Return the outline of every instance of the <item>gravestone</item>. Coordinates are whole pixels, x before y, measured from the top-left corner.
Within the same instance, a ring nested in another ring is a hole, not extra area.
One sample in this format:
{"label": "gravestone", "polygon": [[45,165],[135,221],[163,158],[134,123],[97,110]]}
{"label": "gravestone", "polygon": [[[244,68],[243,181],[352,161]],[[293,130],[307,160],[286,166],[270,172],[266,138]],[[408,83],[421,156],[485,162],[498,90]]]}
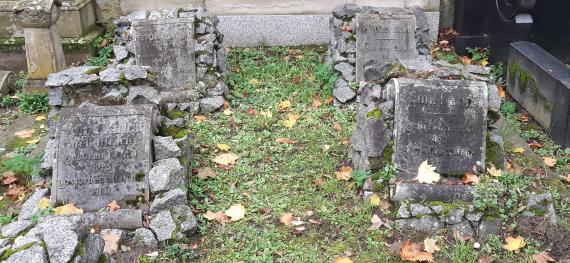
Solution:
{"label": "gravestone", "polygon": [[156,130],[156,111],[154,106],[148,105],[131,105],[129,106],[112,106],[106,107],[92,106],[76,108],[64,108],[59,115],[60,126],[59,131],[57,149],[58,154],[54,171],[54,176],[52,192],[52,202],[73,203],[77,206],[88,211],[98,210],[105,207],[114,200],[123,205],[130,200],[135,200],[143,196],[145,201],[149,198],[148,172],[153,163],[151,145],[153,135]]}
{"label": "gravestone", "polygon": [[150,66],[152,72],[156,74],[155,79],[156,83],[164,90],[179,90],[192,88],[196,82],[196,69],[194,51],[194,18],[180,18],[178,19],[146,20],[139,20],[133,21],[133,31],[135,47],[135,57],[137,65],[146,66]]}
{"label": "gravestone", "polygon": [[484,167],[485,161],[485,147],[487,128],[488,91],[486,83],[478,81],[446,80],[428,80],[394,79],[395,103],[395,136],[394,161],[402,170],[407,171],[400,174],[400,178],[405,180],[414,178],[421,163],[427,160],[429,164],[435,166],[438,173],[443,174],[462,174],[473,169],[477,165]]}
{"label": "gravestone", "polygon": [[356,18],[357,22],[356,31],[357,31],[356,72],[356,80],[361,81],[365,80],[364,73],[365,67],[372,65],[381,65],[402,60],[410,60],[416,58],[417,54],[415,33],[416,29],[416,18],[414,14],[381,14],[358,14]]}
{"label": "gravestone", "polygon": [[9,71],[0,70],[0,97],[7,95],[15,88],[16,76],[13,72]]}

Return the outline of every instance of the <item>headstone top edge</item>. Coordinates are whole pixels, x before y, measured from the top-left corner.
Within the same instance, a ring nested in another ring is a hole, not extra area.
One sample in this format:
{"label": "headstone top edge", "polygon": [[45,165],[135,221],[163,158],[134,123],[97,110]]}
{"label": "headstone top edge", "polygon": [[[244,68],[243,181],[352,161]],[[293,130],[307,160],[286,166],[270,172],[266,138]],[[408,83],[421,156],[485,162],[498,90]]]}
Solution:
{"label": "headstone top edge", "polygon": [[156,25],[173,24],[183,22],[189,22],[193,23],[196,19],[191,17],[189,18],[174,18],[164,19],[152,20],[146,19],[136,20],[132,22],[132,27],[139,26],[152,25]]}

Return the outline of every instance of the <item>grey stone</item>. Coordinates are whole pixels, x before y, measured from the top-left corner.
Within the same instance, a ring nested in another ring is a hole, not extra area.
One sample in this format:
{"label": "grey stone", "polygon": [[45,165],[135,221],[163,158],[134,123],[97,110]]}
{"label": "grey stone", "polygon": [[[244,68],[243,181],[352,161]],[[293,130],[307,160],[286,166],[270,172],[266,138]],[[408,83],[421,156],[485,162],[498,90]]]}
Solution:
{"label": "grey stone", "polygon": [[55,160],[56,151],[57,145],[57,141],[53,139],[49,139],[47,142],[44,153],[43,161],[41,167],[42,169],[46,170],[50,170],[53,168]]}
{"label": "grey stone", "polygon": [[477,222],[480,221],[483,216],[483,212],[476,212],[474,213],[468,213],[465,215],[466,219],[473,222]]}
{"label": "grey stone", "polygon": [[122,72],[116,68],[114,67],[110,67],[104,70],[99,73],[101,83],[102,82],[117,82],[121,80],[121,76]]}
{"label": "grey stone", "polygon": [[179,225],[179,232],[188,236],[197,232],[198,228],[198,224],[196,219],[192,211],[189,206],[185,205],[177,205],[169,209],[170,210],[175,222]]}
{"label": "grey stone", "polygon": [[128,94],[128,90],[124,87],[121,87],[121,89],[113,89],[105,94],[101,100],[103,102],[110,103],[108,104],[114,105],[121,104],[126,100],[125,96]]}
{"label": "grey stone", "polygon": [[333,9],[333,13],[334,17],[339,18],[349,19],[350,18],[354,18],[361,10],[360,6],[359,6],[355,4],[340,4],[342,5],[338,5]]}
{"label": "grey stone", "polygon": [[33,224],[33,222],[28,220],[19,220],[6,225],[2,226],[1,231],[2,237],[5,238],[9,238],[16,237],[17,235],[31,227]]}
{"label": "grey stone", "polygon": [[451,233],[457,233],[463,237],[475,237],[475,232],[469,221],[466,220],[452,226],[448,226],[451,231]]}
{"label": "grey stone", "polygon": [[333,91],[333,94],[336,99],[342,103],[345,103],[351,100],[356,97],[356,93],[355,90],[350,87],[347,82],[342,79],[338,79],[335,83],[335,87]]}
{"label": "grey stone", "polygon": [[13,90],[15,89],[15,85],[17,77],[14,73],[10,71],[0,70],[0,98],[7,95]]}
{"label": "grey stone", "polygon": [[556,216],[556,210],[555,210],[551,193],[545,193],[543,194],[534,194],[529,196],[526,203],[527,210],[534,213],[533,209],[545,214],[543,215],[548,221],[551,225],[556,225],[557,221]]}
{"label": "grey stone", "polygon": [[152,11],[149,13],[148,20],[157,20],[162,18],[162,16],[160,12],[156,11]]}
{"label": "grey stone", "polygon": [[155,88],[147,86],[135,86],[130,88],[129,93],[127,97],[127,102],[134,105],[141,104],[150,104],[150,103],[154,104],[159,105],[161,101],[161,98]]}
{"label": "grey stone", "polygon": [[411,214],[412,216],[417,217],[425,215],[429,215],[432,214],[432,210],[427,206],[421,204],[413,203],[414,204],[410,204],[410,208]]}
{"label": "grey stone", "polygon": [[435,205],[437,206],[431,206],[431,209],[437,214],[439,214],[444,211],[444,207],[440,205]]}
{"label": "grey stone", "polygon": [[[157,113],[155,107],[151,105],[132,105],[128,106],[92,106],[76,108],[65,108],[60,111],[60,138],[67,138],[60,141],[58,147],[58,156],[54,170],[51,193],[53,202],[61,202],[72,203],[86,211],[95,211],[105,207],[113,201],[117,201],[122,206],[126,206],[126,202],[142,195],[146,201],[150,192],[146,177],[152,165],[151,143],[153,134],[156,129],[156,121]],[[80,161],[82,166],[75,165]],[[93,127],[99,127],[96,131]]]}
{"label": "grey stone", "polygon": [[141,10],[133,12],[125,17],[130,21],[143,20],[148,18],[149,12],[146,10]]}
{"label": "grey stone", "polygon": [[78,236],[73,230],[64,230],[60,229],[55,225],[54,228],[49,231],[43,231],[42,236],[43,240],[46,245],[49,257],[49,261],[52,263],[65,263],[69,262],[72,258],[79,243]]}
{"label": "grey stone", "polygon": [[407,205],[401,205],[398,210],[397,213],[396,218],[400,219],[404,218],[408,218],[411,217],[411,213],[408,208]]}
{"label": "grey stone", "polygon": [[222,107],[225,101],[223,97],[221,96],[215,96],[217,97],[204,98],[199,101],[200,105],[200,108],[202,112],[207,113],[212,112]]}
{"label": "grey stone", "polygon": [[14,241],[13,246],[12,244],[12,249],[15,250],[19,249],[25,246],[27,246],[31,244],[40,244],[42,241],[39,236],[35,235],[25,235],[23,236],[18,236]]}
{"label": "grey stone", "polygon": [[163,119],[163,123],[164,127],[171,127],[171,126],[184,128],[185,126],[186,128],[186,117],[180,118],[179,118],[172,120],[168,118],[164,117]]}
{"label": "grey stone", "polygon": [[187,201],[186,192],[178,188],[177,189],[171,190],[165,193],[158,195],[152,203],[150,207],[150,212],[154,214],[160,211],[167,209],[176,205],[186,205]]}
{"label": "grey stone", "polygon": [[171,214],[169,211],[163,211],[151,217],[149,225],[149,228],[156,234],[157,240],[161,242],[167,240],[171,239],[174,237],[176,226]]}
{"label": "grey stone", "polygon": [[153,232],[150,230],[146,228],[140,228],[134,231],[134,240],[140,244],[144,245],[149,248],[153,249],[157,249],[158,247],[158,242]]}
{"label": "grey stone", "polygon": [[49,189],[45,188],[41,189],[42,188],[37,188],[34,192],[22,205],[20,213],[18,216],[19,221],[20,220],[29,219],[40,211],[39,207],[39,203],[42,198],[47,196]]}
{"label": "grey stone", "polygon": [[222,47],[217,50],[217,55],[216,53],[217,59],[217,65],[218,69],[223,73],[221,74],[226,74],[229,70],[229,64],[227,60],[227,52],[226,48],[222,46]]}
{"label": "grey stone", "polygon": [[52,106],[60,106],[64,104],[64,99],[65,95],[64,92],[63,87],[51,87],[48,89],[48,93],[49,105]]}
{"label": "grey stone", "polygon": [[130,81],[134,80],[147,79],[148,75],[147,69],[144,67],[137,65],[127,65],[121,64],[116,67],[122,72],[126,80],[130,80]]}
{"label": "grey stone", "polygon": [[90,75],[86,73],[96,70],[100,68],[96,66],[81,66],[79,67],[74,67],[55,73],[50,74],[45,84],[46,87],[55,87],[67,85],[76,78],[78,78],[77,82],[81,82],[79,80],[86,77],[81,75]]}
{"label": "grey stone", "polygon": [[170,159],[165,159],[155,162],[153,168],[149,172],[149,183],[151,192],[155,194],[175,189],[179,187],[184,184],[185,180],[185,169],[180,163],[178,159],[174,158],[168,158]]}
{"label": "grey stone", "polygon": [[97,82],[98,80],[99,82],[99,76],[94,74],[79,74],[75,76],[74,77],[67,85],[83,85]]}
{"label": "grey stone", "polygon": [[214,60],[212,55],[204,54],[202,54],[198,56],[197,61],[198,63],[203,64],[210,66],[213,65]]}
{"label": "grey stone", "polygon": [[500,220],[496,219],[492,220],[483,220],[480,224],[478,228],[478,235],[479,239],[486,240],[491,234],[496,235],[500,234],[501,230],[501,224]]}
{"label": "grey stone", "polygon": [[228,90],[228,85],[221,81],[217,83],[214,88],[210,89],[207,90],[207,96],[219,96],[227,94]]}
{"label": "grey stone", "polygon": [[200,80],[204,80],[204,77],[207,71],[207,67],[203,67],[199,66],[196,68],[197,80],[202,81]]}
{"label": "grey stone", "polygon": [[416,231],[422,233],[430,234],[434,234],[438,232],[444,225],[443,223],[436,218],[431,216],[425,216],[421,218],[398,219],[394,222],[398,225],[407,230],[411,230]]}
{"label": "grey stone", "polygon": [[[136,65],[142,65],[149,66],[155,75],[155,81],[159,87],[166,90],[189,89],[195,85],[196,81],[196,69],[194,52],[194,19],[183,18],[172,20],[140,21],[133,22]],[[162,48],[166,42],[170,48]]]}
{"label": "grey stone", "polygon": [[483,75],[489,75],[490,73],[491,68],[477,65],[472,65],[470,64],[465,66],[465,70],[470,73],[474,74]]}
{"label": "grey stone", "polygon": [[100,257],[103,253],[105,242],[99,235],[95,234],[89,234],[83,241],[83,253],[75,258],[74,263],[90,263],[99,262]]}
{"label": "grey stone", "polygon": [[37,243],[29,248],[17,252],[11,255],[4,263],[21,263],[25,262],[32,263],[46,263],[50,262],[47,258],[44,250],[42,246]]}
{"label": "grey stone", "polygon": [[126,58],[127,58],[128,54],[128,52],[125,46],[119,45],[114,45],[113,48],[114,53],[116,61],[121,61]]}
{"label": "grey stone", "polygon": [[345,81],[354,82],[355,80],[355,68],[351,64],[344,62],[340,63],[338,63],[338,64],[334,66],[334,69],[340,72]]}
{"label": "grey stone", "polygon": [[488,85],[489,93],[489,98],[488,107],[490,111],[499,112],[502,101],[500,96],[498,87],[495,85]]}
{"label": "grey stone", "polygon": [[438,185],[434,184],[430,185],[411,183],[402,183],[404,182],[396,184],[395,195],[391,198],[395,201],[404,201],[406,200],[419,202],[432,201],[439,201],[451,203],[457,201],[471,202],[473,200],[472,187],[468,186],[450,185]]}
{"label": "grey stone", "polygon": [[[443,174],[461,174],[472,170],[474,166],[485,166],[485,142],[487,131],[487,120],[488,98],[486,83],[477,81],[396,79],[391,81],[397,89],[395,103],[395,132],[393,161],[404,171],[417,171],[420,164],[426,160],[432,165],[436,167],[436,172]],[[408,172],[399,172],[398,179],[406,180],[415,178],[417,174]]]}
{"label": "grey stone", "polygon": [[181,151],[180,149],[172,137],[165,137],[155,136],[153,139],[155,154],[155,160],[159,160],[171,158],[176,158],[181,156]]}
{"label": "grey stone", "polygon": [[445,220],[447,224],[456,224],[461,222],[463,218],[465,210],[464,208],[453,208],[455,209],[450,209],[447,216],[446,215],[446,220]]}

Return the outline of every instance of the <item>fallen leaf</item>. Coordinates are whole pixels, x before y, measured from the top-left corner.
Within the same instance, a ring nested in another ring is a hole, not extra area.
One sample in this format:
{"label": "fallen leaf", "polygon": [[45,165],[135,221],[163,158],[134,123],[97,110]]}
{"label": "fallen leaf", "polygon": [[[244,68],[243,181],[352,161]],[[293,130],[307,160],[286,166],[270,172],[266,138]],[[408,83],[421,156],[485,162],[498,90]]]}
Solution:
{"label": "fallen leaf", "polygon": [[[318,178],[316,179],[315,179],[311,182],[314,184],[318,186],[320,186],[324,185],[324,180],[322,178]],[[569,178],[570,180],[570,177]]]}
{"label": "fallen leaf", "polygon": [[271,214],[273,210],[270,208],[260,208],[259,210],[258,208],[258,212],[262,213],[266,215],[267,215]]}
{"label": "fallen leaf", "polygon": [[524,114],[520,116],[520,120],[524,123],[528,123],[530,120],[530,118],[528,114]]}
{"label": "fallen leaf", "polygon": [[255,116],[257,115],[257,111],[255,109],[251,108],[249,108],[247,112],[249,116]]}
{"label": "fallen leaf", "polygon": [[509,251],[514,251],[518,250],[526,245],[526,244],[523,237],[519,236],[515,238],[508,236],[510,237],[506,237],[505,240],[506,244],[502,247],[505,247],[503,248]]}
{"label": "fallen leaf", "polygon": [[246,211],[244,206],[240,204],[237,204],[232,206],[224,212],[229,218],[230,216],[231,221],[237,221],[243,218],[244,218]]}
{"label": "fallen leaf", "polygon": [[375,207],[378,207],[380,205],[381,199],[377,194],[372,194],[369,199],[370,204]]}
{"label": "fallen leaf", "polygon": [[353,263],[353,261],[349,258],[345,257],[341,257],[339,256],[334,258],[332,263]]}
{"label": "fallen leaf", "polygon": [[196,122],[197,123],[201,123],[207,120],[207,117],[202,115],[197,115],[195,116],[194,117],[194,118]]}
{"label": "fallen leaf", "polygon": [[532,258],[535,263],[542,263],[555,262],[556,260],[550,256],[548,252],[540,252],[540,253],[532,255]]}
{"label": "fallen leaf", "polygon": [[533,143],[528,143],[528,145],[531,149],[536,150],[542,148],[543,146],[542,144],[535,142],[531,142]]}
{"label": "fallen leaf", "polygon": [[506,97],[506,90],[504,86],[498,86],[499,92],[499,96],[503,99],[507,98]]}
{"label": "fallen leaf", "polygon": [[472,185],[479,184],[480,182],[480,178],[475,174],[471,172],[466,172],[464,175],[464,177],[462,179],[463,184],[468,185]]}
{"label": "fallen leaf", "polygon": [[431,238],[428,238],[424,240],[424,250],[429,253],[433,254],[436,251],[440,251],[440,249],[436,244],[436,240]]}
{"label": "fallen leaf", "polygon": [[570,174],[566,174],[565,176],[562,176],[562,181],[563,183],[570,184]]}
{"label": "fallen leaf", "polygon": [[465,56],[460,56],[459,58],[462,63],[462,64],[466,65],[471,64],[472,60],[469,57]]}
{"label": "fallen leaf", "polygon": [[260,81],[259,80],[254,78],[254,79],[249,80],[249,84],[254,85],[256,85],[260,83]]}
{"label": "fallen leaf", "polygon": [[555,167],[557,163],[557,160],[555,158],[547,157],[543,157],[543,160],[546,165],[551,168]]}
{"label": "fallen leaf", "polygon": [[221,165],[232,165],[240,158],[238,155],[231,153],[224,153],[216,156],[213,160],[213,162],[214,162]]}
{"label": "fallen leaf", "polygon": [[489,63],[487,59],[486,59],[482,61],[481,62],[482,67],[483,66],[487,66]]}
{"label": "fallen leaf", "polygon": [[43,210],[48,208],[49,206],[50,208],[50,200],[51,199],[43,197],[45,198],[41,198],[39,202],[38,201],[38,206],[40,210]]}
{"label": "fallen leaf", "polygon": [[283,125],[288,128],[292,128],[300,117],[301,116],[297,115],[289,114],[288,119],[284,121]]}
{"label": "fallen leaf", "polygon": [[229,145],[225,144],[217,144],[217,148],[223,151],[227,151],[225,152],[229,151],[231,147]]}
{"label": "fallen leaf", "polygon": [[10,186],[8,190],[5,194],[8,198],[9,197],[12,201],[17,202],[21,201],[25,196],[25,188],[14,184],[15,185],[10,185]]}
{"label": "fallen leaf", "polygon": [[232,111],[229,107],[228,109],[223,110],[223,114],[227,116],[229,116],[233,114],[233,109]]}
{"label": "fallen leaf", "polygon": [[32,137],[34,132],[35,132],[35,129],[30,129],[26,130],[22,130],[14,133],[18,138],[24,139],[28,139]]}
{"label": "fallen leaf", "polygon": [[433,166],[428,164],[427,160],[426,160],[419,166],[418,170],[418,174],[416,178],[420,184],[421,183],[432,184],[439,181],[440,180],[440,176],[439,174],[435,172],[436,167]]}
{"label": "fallen leaf", "polygon": [[525,149],[521,147],[518,147],[513,149],[513,153],[517,153],[521,154],[525,152]]}
{"label": "fallen leaf", "polygon": [[118,204],[116,200],[113,200],[112,202],[107,205],[107,208],[108,206],[110,212],[116,211],[120,209],[120,205]]}
{"label": "fallen leaf", "polygon": [[36,117],[35,120],[36,121],[42,121],[47,119],[45,115],[40,115]]}
{"label": "fallen leaf", "polygon": [[343,138],[342,143],[344,145],[349,145],[350,143],[350,138],[345,138],[347,137]]}
{"label": "fallen leaf", "polygon": [[277,108],[281,111],[282,111],[291,107],[291,101],[287,100],[286,100],[284,101],[283,101],[277,105]]}
{"label": "fallen leaf", "polygon": [[292,221],[294,220],[294,217],[292,213],[283,213],[280,218],[280,222],[285,225],[290,226],[288,225],[292,225]]}
{"label": "fallen leaf", "polygon": [[320,221],[312,220],[314,219],[309,219],[309,221],[310,223],[319,225],[322,223]]}
{"label": "fallen leaf", "polygon": [[476,262],[481,263],[492,263],[494,259],[492,257],[488,256],[483,256],[477,259],[479,260]]}
{"label": "fallen leaf", "polygon": [[335,122],[332,127],[334,129],[340,132],[341,130],[342,132],[342,128],[340,124],[336,122]]}
{"label": "fallen leaf", "polygon": [[374,230],[378,229],[382,226],[385,225],[385,222],[380,219],[378,215],[374,214],[372,218],[371,219],[371,226],[367,229],[370,230]]}
{"label": "fallen leaf", "polygon": [[347,166],[342,166],[339,171],[335,172],[336,178],[339,180],[347,181],[351,179],[352,168]]}
{"label": "fallen leaf", "polygon": [[296,144],[297,142],[288,138],[277,138],[275,141],[275,142],[283,144]]}
{"label": "fallen leaf", "polygon": [[83,213],[83,210],[74,206],[74,204],[70,204],[72,203],[57,207],[54,210],[54,214],[59,215],[75,214],[79,214]]}
{"label": "fallen leaf", "polygon": [[214,220],[220,223],[224,224],[228,222],[229,222],[229,218],[227,215],[220,211],[221,212],[215,212],[215,213],[211,211],[207,211],[204,215],[204,219],[205,218],[209,220]]}
{"label": "fallen leaf", "polygon": [[497,177],[503,176],[502,175],[502,171],[501,169],[497,169],[493,164],[489,164],[487,168],[487,173],[492,176]]}
{"label": "fallen leaf", "polygon": [[39,139],[34,139],[26,141],[27,144],[36,144],[41,140]]}
{"label": "fallen leaf", "polygon": [[208,178],[216,178],[217,176],[217,175],[212,169],[208,167],[203,167],[205,168],[199,168],[198,170],[197,177],[200,179],[204,180]]}
{"label": "fallen leaf", "polygon": [[421,251],[420,245],[412,243],[408,240],[405,240],[403,244],[401,249],[400,256],[402,260],[409,261],[413,262],[420,261],[434,262],[433,254],[428,252],[425,252]]}
{"label": "fallen leaf", "polygon": [[321,106],[322,104],[319,98],[314,98],[311,105],[313,108],[317,108]]}
{"label": "fallen leaf", "polygon": [[13,183],[18,181],[19,180],[14,173],[15,172],[9,171],[5,172],[4,171],[2,178],[1,183],[2,181],[2,185],[9,185]]}

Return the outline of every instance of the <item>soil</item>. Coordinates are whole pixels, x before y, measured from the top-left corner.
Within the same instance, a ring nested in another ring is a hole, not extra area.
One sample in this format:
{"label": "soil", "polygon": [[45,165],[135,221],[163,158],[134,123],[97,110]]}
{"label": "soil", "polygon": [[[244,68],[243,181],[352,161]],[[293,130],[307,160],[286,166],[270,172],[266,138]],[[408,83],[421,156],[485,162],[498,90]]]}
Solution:
{"label": "soil", "polygon": [[570,259],[570,241],[570,231],[557,226],[549,224],[544,217],[521,217],[517,219],[517,230],[521,236],[524,236],[528,241],[532,238],[542,243],[544,247],[551,247],[550,255],[560,261]]}

